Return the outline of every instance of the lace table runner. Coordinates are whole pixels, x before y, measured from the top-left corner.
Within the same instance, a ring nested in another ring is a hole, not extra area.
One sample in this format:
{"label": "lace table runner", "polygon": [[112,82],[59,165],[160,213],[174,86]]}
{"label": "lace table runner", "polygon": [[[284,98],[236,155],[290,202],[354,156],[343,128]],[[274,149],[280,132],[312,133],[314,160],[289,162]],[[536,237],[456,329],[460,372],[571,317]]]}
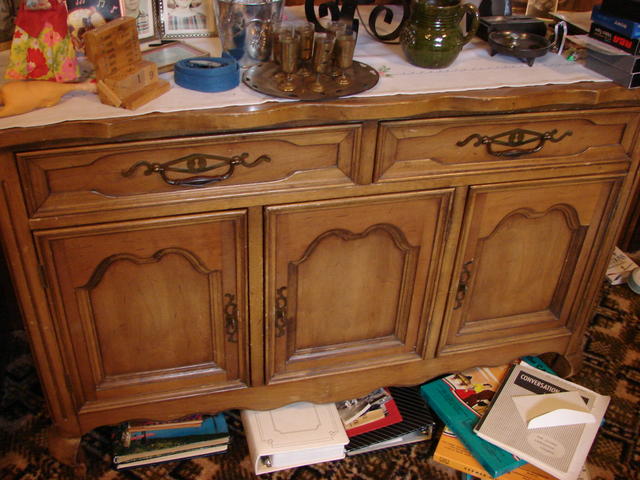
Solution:
{"label": "lace table runner", "polygon": [[[355,96],[362,97],[408,94],[422,94],[506,87],[515,87],[552,84],[565,84],[588,81],[600,82],[609,80],[577,63],[567,61],[562,56],[551,53],[536,59],[532,67],[518,59],[500,55],[490,56],[487,43],[477,38],[465,46],[452,66],[445,69],[425,69],[413,66],[406,61],[399,45],[384,44],[374,39],[362,28],[359,34],[354,58],[375,68],[380,73],[380,80],[374,88]],[[242,83],[233,90],[216,93],[207,93],[185,89],[176,85],[171,72],[162,75],[172,86],[169,92],[133,111],[101,104],[96,94],[81,92],[73,92],[63,97],[58,105],[11,117],[0,118],[0,129],[48,125],[66,121],[110,118],[142,115],[154,112],[168,112],[249,105],[276,101],[280,102],[292,100],[273,98],[252,90]],[[217,38],[207,39],[194,39],[190,42],[207,50],[214,56],[220,56],[220,45]],[[305,16],[301,7],[287,7],[285,13],[289,18]],[[0,57],[0,70],[3,76],[9,52],[1,52]]]}

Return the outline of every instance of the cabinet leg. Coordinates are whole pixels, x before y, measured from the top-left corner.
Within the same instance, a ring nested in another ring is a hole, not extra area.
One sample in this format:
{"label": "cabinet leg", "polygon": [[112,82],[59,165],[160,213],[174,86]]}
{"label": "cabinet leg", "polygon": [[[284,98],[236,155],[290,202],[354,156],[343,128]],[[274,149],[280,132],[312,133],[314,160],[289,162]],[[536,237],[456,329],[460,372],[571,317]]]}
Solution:
{"label": "cabinet leg", "polygon": [[60,432],[55,426],[51,426],[48,432],[48,445],[51,455],[60,462],[73,467],[75,477],[79,480],[86,478],[86,466],[84,456],[80,448],[81,437],[70,436]]}
{"label": "cabinet leg", "polygon": [[583,351],[579,351],[560,357],[565,360],[568,366],[568,372],[565,378],[569,378],[577,374],[577,372],[581,369],[583,362]]}
{"label": "cabinet leg", "polygon": [[549,367],[555,371],[557,375],[563,378],[568,378],[576,374],[580,368],[582,361],[582,353],[580,352],[569,355],[563,355],[555,353],[548,353],[540,355],[540,357]]}

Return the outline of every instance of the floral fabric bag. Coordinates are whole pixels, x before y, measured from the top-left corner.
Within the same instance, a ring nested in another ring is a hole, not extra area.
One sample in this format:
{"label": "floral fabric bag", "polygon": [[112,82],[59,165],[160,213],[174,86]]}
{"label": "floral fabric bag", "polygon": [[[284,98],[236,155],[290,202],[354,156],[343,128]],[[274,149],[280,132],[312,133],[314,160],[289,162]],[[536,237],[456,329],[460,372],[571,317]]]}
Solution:
{"label": "floral fabric bag", "polygon": [[64,0],[26,0],[20,6],[15,22],[15,29],[13,37],[8,67],[5,73],[5,78],[18,80],[23,79],[46,80],[61,82],[77,81],[79,74],[79,69],[75,50],[68,32],[67,19],[67,8]]}

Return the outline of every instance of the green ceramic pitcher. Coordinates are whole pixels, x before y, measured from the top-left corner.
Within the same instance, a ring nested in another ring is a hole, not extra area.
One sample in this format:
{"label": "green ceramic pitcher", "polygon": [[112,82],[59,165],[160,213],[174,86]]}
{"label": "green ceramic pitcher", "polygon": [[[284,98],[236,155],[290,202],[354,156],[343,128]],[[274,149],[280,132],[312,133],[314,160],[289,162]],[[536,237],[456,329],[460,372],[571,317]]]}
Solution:
{"label": "green ceramic pitcher", "polygon": [[[410,63],[420,67],[429,68],[446,68],[452,64],[465,44],[469,42],[476,32],[479,22],[479,16],[477,8],[471,3],[462,3],[458,0],[412,0],[410,17],[406,22],[400,34],[400,42],[405,55]],[[460,22],[467,13],[471,19],[465,35],[460,28]]]}

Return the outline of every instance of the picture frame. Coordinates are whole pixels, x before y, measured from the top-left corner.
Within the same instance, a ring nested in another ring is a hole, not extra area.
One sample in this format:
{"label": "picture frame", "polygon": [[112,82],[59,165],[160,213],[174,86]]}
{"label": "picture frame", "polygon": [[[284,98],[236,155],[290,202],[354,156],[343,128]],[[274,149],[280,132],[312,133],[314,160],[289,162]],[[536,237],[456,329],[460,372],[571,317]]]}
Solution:
{"label": "picture frame", "polygon": [[213,9],[213,0],[158,0],[159,4],[159,12],[161,27],[161,38],[166,39],[172,39],[200,37],[210,37],[214,35],[215,31],[215,25]]}
{"label": "picture frame", "polygon": [[187,58],[204,57],[211,55],[206,51],[180,41],[174,41],[155,47],[149,48],[142,51],[142,59],[154,62],[158,67],[158,72],[161,73],[172,71],[175,64],[179,61]]}
{"label": "picture frame", "polygon": [[15,24],[15,20],[18,11],[20,0],[0,0],[0,50],[9,49],[11,45],[11,41],[13,36]]}
{"label": "picture frame", "polygon": [[85,32],[122,16],[123,8],[121,0],[66,0],[68,14],[67,21],[72,42],[77,51],[84,52],[84,42],[81,40]]}
{"label": "picture frame", "polygon": [[527,5],[525,15],[534,17],[543,18],[551,18],[550,14],[555,13],[558,7],[558,0],[527,0]]}
{"label": "picture frame", "polygon": [[123,8],[123,15],[135,18],[138,32],[138,39],[142,42],[149,41],[160,37],[159,31],[158,12],[154,0],[121,0]]}

